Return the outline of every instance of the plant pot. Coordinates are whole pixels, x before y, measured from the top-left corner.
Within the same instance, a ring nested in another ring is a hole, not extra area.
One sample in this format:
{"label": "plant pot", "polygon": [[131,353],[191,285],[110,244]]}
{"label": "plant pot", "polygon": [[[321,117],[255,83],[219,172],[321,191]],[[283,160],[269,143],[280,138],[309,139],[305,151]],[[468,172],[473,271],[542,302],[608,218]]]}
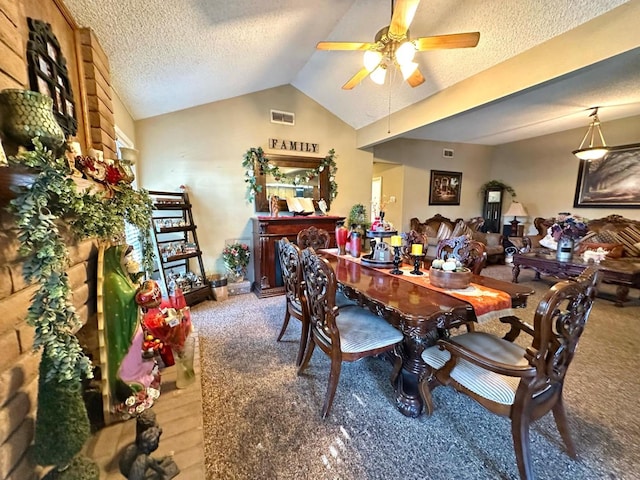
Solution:
{"label": "plant pot", "polygon": [[43,145],[51,150],[57,155],[61,154],[64,150],[65,140],[64,132],[56,120],[53,111],[53,100],[49,97],[33,91],[18,89],[5,89],[0,94],[0,116],[2,120],[1,130],[11,142],[29,149],[33,147],[33,139],[37,137]]}

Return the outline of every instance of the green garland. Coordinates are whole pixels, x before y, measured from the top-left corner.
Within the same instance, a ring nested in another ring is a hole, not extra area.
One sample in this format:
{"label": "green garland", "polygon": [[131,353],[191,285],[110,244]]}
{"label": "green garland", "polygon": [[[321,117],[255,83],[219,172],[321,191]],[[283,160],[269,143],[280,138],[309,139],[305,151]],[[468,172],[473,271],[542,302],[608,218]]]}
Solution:
{"label": "green garland", "polygon": [[255,174],[255,166],[257,162],[260,173],[269,173],[276,181],[290,183],[297,185],[303,182],[311,181],[327,168],[329,169],[329,184],[330,200],[336,199],[338,192],[338,186],[336,182],[337,166],[335,161],[336,155],[334,149],[329,150],[328,154],[321,161],[318,167],[314,169],[307,170],[304,174],[288,175],[282,172],[277,166],[270,163],[261,147],[256,148],[251,148],[244,154],[242,165],[245,170],[245,181],[247,184],[247,199],[253,202],[256,194],[262,191],[262,186],[257,184],[257,180]]}
{"label": "green garland", "polygon": [[84,354],[74,333],[81,323],[71,302],[71,290],[66,270],[69,265],[69,254],[59,228],[61,220],[71,227],[72,234],[81,239],[95,237],[106,240],[123,237],[125,220],[137,226],[143,234],[149,235],[152,202],[146,191],[137,192],[129,185],[119,184],[113,186],[111,198],[92,191],[78,192],[65,157],[57,158],[35,138],[33,151],[21,151],[17,156],[9,158],[10,166],[28,167],[35,177],[30,185],[13,187],[16,196],[10,203],[8,209],[15,216],[20,244],[19,253],[24,257],[23,276],[28,283],[34,282],[39,286],[28,309],[26,321],[35,328],[34,350],[43,348],[51,358],[51,369],[47,370],[46,381],[54,379],[60,382],[90,378],[92,374],[90,361]]}
{"label": "green garland", "polygon": [[487,182],[480,187],[479,194],[484,195],[486,191],[491,188],[501,188],[510,194],[512,198],[516,198],[516,193],[514,189],[500,180],[492,180]]}

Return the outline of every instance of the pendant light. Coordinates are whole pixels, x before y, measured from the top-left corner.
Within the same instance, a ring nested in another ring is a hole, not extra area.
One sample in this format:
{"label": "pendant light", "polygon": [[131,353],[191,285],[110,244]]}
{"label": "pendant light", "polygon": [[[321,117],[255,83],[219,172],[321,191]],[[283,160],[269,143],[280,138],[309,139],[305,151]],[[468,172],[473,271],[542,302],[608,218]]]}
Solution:
{"label": "pendant light", "polygon": [[[601,159],[609,152],[601,130],[599,117],[598,116],[598,107],[595,107],[590,115],[593,118],[584,137],[583,138],[578,149],[571,152],[579,159],[588,161]],[[596,140],[596,131],[602,144],[597,145],[593,142]],[[589,139],[589,143],[588,147],[584,147],[585,143],[587,139]]]}

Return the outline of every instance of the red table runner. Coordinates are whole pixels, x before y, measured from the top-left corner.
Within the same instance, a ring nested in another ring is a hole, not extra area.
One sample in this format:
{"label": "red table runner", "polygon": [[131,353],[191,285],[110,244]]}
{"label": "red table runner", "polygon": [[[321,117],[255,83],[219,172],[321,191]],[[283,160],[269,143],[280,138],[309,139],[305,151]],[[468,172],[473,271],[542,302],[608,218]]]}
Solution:
{"label": "red table runner", "polygon": [[[400,267],[404,274],[396,277],[406,280],[410,282],[453,297],[468,303],[473,307],[478,322],[483,322],[514,314],[511,307],[512,303],[511,297],[508,293],[481,285],[472,283],[466,289],[444,289],[431,285],[428,270],[423,271],[424,275],[416,275],[409,273],[414,268],[407,266]],[[322,251],[352,262],[361,264],[360,258],[355,258],[349,255],[338,255],[337,249],[326,249]],[[364,265],[391,276],[397,276],[390,273],[389,269],[376,268],[375,266]]]}

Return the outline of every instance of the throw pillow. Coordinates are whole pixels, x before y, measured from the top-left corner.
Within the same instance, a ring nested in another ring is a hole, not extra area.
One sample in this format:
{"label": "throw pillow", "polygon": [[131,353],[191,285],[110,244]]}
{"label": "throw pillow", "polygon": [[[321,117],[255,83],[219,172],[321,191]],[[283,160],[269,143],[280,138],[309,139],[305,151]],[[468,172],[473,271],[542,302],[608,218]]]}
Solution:
{"label": "throw pillow", "polygon": [[451,237],[452,230],[450,226],[445,223],[441,223],[436,236],[438,241],[445,239],[447,239]]}
{"label": "throw pillow", "polygon": [[601,248],[609,252],[606,257],[611,259],[620,258],[624,252],[624,248],[623,244],[605,243],[581,242],[577,251],[581,255],[588,250],[596,251]]}
{"label": "throw pillow", "polygon": [[489,247],[492,247],[501,245],[500,238],[501,240],[501,234],[497,233],[487,233],[486,236],[486,241],[485,245]]}
{"label": "throw pillow", "polygon": [[451,234],[451,238],[466,235],[470,237],[472,236],[473,232],[473,231],[463,220],[459,220],[456,224],[454,229],[452,233]]}
{"label": "throw pillow", "polygon": [[640,246],[635,246],[640,243],[640,229],[634,225],[631,225],[616,233],[618,241],[614,243],[623,243],[625,252],[630,256],[636,256],[640,255]]}

